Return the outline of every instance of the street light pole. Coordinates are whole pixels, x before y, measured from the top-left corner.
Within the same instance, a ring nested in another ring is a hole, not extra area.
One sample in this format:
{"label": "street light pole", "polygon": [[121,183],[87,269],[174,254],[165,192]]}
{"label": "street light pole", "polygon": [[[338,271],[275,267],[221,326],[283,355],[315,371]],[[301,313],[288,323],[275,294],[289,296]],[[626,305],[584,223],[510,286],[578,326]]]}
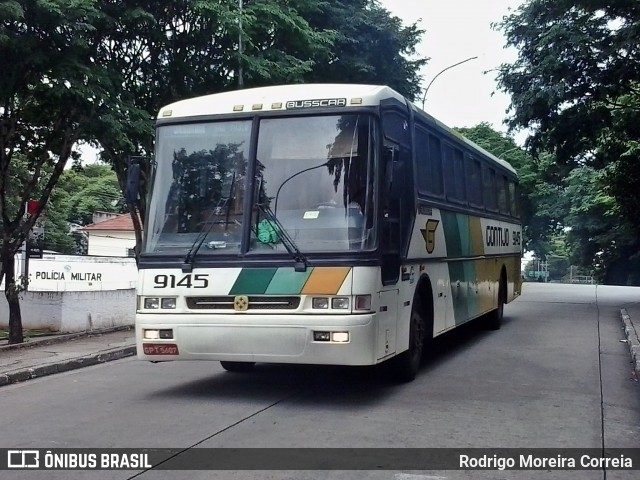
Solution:
{"label": "street light pole", "polygon": [[522,147],[518,146],[515,147],[510,149],[509,149],[503,152],[499,155],[497,157],[498,159],[502,159],[503,156],[510,152],[518,150],[522,150]]}
{"label": "street light pole", "polygon": [[467,62],[479,58],[476,56],[472,56],[474,57],[471,57],[451,65],[445,68],[439,72],[435,75],[427,86],[425,90],[424,95],[422,101],[422,108],[424,111],[424,107],[428,90],[433,83],[441,74],[450,69]]}
{"label": "street light pole", "polygon": [[242,22],[243,4],[243,0],[238,0],[239,12],[239,43],[238,47],[239,52],[238,61],[238,88],[241,89],[244,87],[243,68],[242,60],[242,56],[244,48],[243,41],[243,26]]}

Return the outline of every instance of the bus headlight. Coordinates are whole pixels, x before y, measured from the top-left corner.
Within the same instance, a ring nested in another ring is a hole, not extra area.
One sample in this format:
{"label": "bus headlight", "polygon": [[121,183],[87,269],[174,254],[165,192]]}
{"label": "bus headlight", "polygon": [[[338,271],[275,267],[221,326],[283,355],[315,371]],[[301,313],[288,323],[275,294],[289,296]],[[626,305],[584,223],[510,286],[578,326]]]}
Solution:
{"label": "bus headlight", "polygon": [[317,309],[328,309],[329,307],[329,299],[325,297],[314,297],[312,300],[312,308]]}
{"label": "bus headlight", "polygon": [[145,298],[144,299],[144,304],[143,302],[144,309],[159,309],[160,307],[160,299],[157,297],[147,297]]}
{"label": "bus headlight", "polygon": [[176,309],[177,301],[175,297],[144,297],[143,304],[143,308],[148,310],[167,309]]}
{"label": "bus headlight", "polygon": [[161,308],[164,309],[175,309],[176,307],[176,298],[170,297],[168,298],[161,298]]}
{"label": "bus headlight", "polygon": [[347,296],[311,297],[311,308],[315,310],[319,309],[333,311],[340,311],[341,313],[352,310],[359,313],[371,311],[372,298],[371,295],[357,295],[353,296]]}
{"label": "bus headlight", "polygon": [[336,297],[331,299],[331,308],[334,309],[348,309],[349,307],[349,298],[347,297]]}

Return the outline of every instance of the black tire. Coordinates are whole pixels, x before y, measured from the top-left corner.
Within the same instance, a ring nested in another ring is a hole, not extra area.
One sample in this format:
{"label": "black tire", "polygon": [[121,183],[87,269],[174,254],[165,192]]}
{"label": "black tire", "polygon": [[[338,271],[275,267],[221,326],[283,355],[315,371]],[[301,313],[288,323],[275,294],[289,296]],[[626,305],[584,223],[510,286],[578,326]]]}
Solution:
{"label": "black tire", "polygon": [[504,306],[506,298],[506,281],[502,275],[499,283],[498,298],[498,307],[494,310],[487,314],[485,322],[485,328],[489,330],[499,330],[502,324],[504,312]]}
{"label": "black tire", "polygon": [[221,365],[226,371],[231,372],[237,373],[248,372],[252,370],[255,366],[255,362],[246,362],[224,361],[220,361]]}
{"label": "black tire", "polygon": [[427,335],[425,322],[420,313],[419,305],[414,302],[410,322],[410,326],[409,349],[392,359],[391,362],[393,379],[398,382],[404,383],[409,382],[414,380],[421,366],[424,347]]}

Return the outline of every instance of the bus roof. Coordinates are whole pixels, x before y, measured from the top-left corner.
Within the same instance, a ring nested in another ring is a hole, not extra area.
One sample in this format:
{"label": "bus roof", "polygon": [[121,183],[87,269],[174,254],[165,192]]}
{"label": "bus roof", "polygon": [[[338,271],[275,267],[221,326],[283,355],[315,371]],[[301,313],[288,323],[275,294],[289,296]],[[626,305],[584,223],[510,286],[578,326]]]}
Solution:
{"label": "bus roof", "polygon": [[[306,106],[301,102],[326,102],[326,106],[331,106],[332,102],[342,102],[333,104],[337,106],[378,106],[382,100],[393,98],[403,103],[408,102],[403,96],[388,86],[357,84],[293,84],[243,89],[196,97],[175,102],[163,107],[158,114],[158,119],[164,120],[220,114],[237,114],[264,111],[285,111],[291,108],[288,102],[294,102],[293,108]],[[414,108],[436,125],[472,148],[478,151],[511,172],[516,174],[515,169],[507,162],[492,154],[411,103]],[[320,104],[308,106],[324,106]]]}
{"label": "bus roof", "polygon": [[388,98],[395,98],[404,103],[404,97],[390,88],[385,86],[350,84],[294,84],[276,86],[262,87],[218,93],[179,101],[161,108],[157,119],[177,118],[216,114],[229,114],[256,111],[287,111],[287,102],[295,102],[307,100],[320,100],[324,101],[346,99],[346,104],[341,106],[378,106],[381,100]]}

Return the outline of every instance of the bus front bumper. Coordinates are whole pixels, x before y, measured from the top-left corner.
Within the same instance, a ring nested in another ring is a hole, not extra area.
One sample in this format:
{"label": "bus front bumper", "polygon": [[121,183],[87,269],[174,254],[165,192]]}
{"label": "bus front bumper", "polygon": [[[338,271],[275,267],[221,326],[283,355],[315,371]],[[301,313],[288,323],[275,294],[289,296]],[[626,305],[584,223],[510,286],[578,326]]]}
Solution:
{"label": "bus front bumper", "polygon": [[202,360],[245,362],[338,365],[372,365],[376,363],[376,351],[377,333],[375,328],[374,313],[355,315],[217,315],[213,318],[205,315],[137,314],[136,321],[136,333],[137,353],[139,359],[151,361]]}

